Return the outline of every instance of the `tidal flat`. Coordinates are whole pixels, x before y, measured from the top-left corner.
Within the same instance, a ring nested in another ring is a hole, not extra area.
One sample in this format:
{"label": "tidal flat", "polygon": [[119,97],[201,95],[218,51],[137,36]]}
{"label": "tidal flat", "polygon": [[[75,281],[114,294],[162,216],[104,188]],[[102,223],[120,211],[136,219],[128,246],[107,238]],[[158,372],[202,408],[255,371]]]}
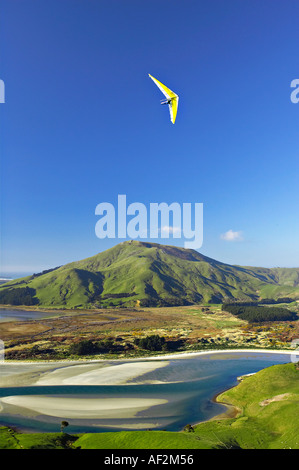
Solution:
{"label": "tidal flat", "polygon": [[215,403],[213,397],[238,383],[238,377],[256,372],[272,365],[290,362],[290,351],[240,351],[188,353],[140,359],[122,360],[51,363],[4,363],[0,365],[0,423],[23,431],[54,432],[58,430],[61,420],[67,420],[69,424],[68,430],[73,433],[84,432],[103,432],[109,430],[165,429],[171,431],[181,430],[187,423],[194,424],[210,419],[224,412],[226,408],[224,404]]}

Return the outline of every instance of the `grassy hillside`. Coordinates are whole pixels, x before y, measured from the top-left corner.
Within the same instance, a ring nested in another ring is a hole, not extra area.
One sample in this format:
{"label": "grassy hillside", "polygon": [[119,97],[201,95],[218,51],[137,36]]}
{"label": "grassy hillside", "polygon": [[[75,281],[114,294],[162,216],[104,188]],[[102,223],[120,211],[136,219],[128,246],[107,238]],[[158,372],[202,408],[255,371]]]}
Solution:
{"label": "grassy hillside", "polygon": [[68,434],[58,433],[43,433],[38,434],[32,433],[26,433],[24,434],[16,432],[13,430],[6,427],[0,427],[0,449],[69,449],[74,441],[78,438],[66,435]]}
{"label": "grassy hillside", "polygon": [[[293,363],[281,365],[276,365],[263,370],[252,376],[246,378],[236,387],[219,396],[217,400],[237,406],[241,411],[240,417],[235,420],[223,420],[217,434],[220,439],[237,442],[243,448],[270,448],[274,449],[299,448],[298,426],[299,404],[299,368]],[[203,431],[207,432],[209,424],[205,422],[202,426]]]}
{"label": "grassy hillside", "polygon": [[[92,307],[120,305],[133,306],[137,305],[144,306],[183,305],[195,303],[219,303],[225,300],[252,300],[260,297],[271,298],[290,296],[299,299],[299,288],[298,283],[299,269],[283,269],[249,268],[225,264],[204,256],[196,251],[170,246],[132,241],[120,244],[95,256],[38,274],[6,283],[0,287],[0,304],[13,304],[12,298],[16,298],[16,304],[32,305],[73,308],[78,307]],[[31,301],[27,299],[30,293]]]}
{"label": "grassy hillside", "polygon": [[228,449],[232,448],[253,449],[299,449],[298,425],[299,405],[299,368],[293,363],[276,365],[265,369],[252,376],[247,377],[237,386],[225,392],[218,397],[218,401],[224,402],[232,405],[238,410],[238,418],[224,418],[217,417],[213,420],[202,423],[194,427],[194,432],[138,431],[131,431],[98,433],[70,436],[61,433],[29,434],[17,433],[7,428],[0,428],[0,448],[30,449],[35,448],[127,449],[204,449],[221,448]]}

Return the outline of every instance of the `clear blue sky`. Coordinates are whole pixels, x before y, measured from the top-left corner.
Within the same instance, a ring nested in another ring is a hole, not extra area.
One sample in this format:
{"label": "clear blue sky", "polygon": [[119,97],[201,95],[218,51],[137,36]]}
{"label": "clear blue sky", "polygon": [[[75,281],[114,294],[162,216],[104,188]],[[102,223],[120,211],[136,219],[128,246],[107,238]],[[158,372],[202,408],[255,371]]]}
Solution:
{"label": "clear blue sky", "polygon": [[[100,240],[95,235],[95,206],[101,202],[116,203],[118,194],[126,194],[129,203],[138,201],[148,206],[150,202],[202,202],[204,206],[204,243],[199,251],[208,256],[232,264],[268,266],[299,266],[298,178],[299,174],[299,106],[290,101],[290,82],[299,76],[299,5],[297,0],[52,0],[2,0],[0,4],[1,76],[6,86],[6,104],[0,104],[1,145],[1,274],[35,272],[93,255],[123,240]],[[149,72],[180,95],[178,116],[175,125],[170,122],[167,107],[159,104],[162,95],[149,78]],[[222,235],[230,230],[240,233],[235,241],[227,241]],[[163,242],[183,246],[183,240],[170,239]]]}

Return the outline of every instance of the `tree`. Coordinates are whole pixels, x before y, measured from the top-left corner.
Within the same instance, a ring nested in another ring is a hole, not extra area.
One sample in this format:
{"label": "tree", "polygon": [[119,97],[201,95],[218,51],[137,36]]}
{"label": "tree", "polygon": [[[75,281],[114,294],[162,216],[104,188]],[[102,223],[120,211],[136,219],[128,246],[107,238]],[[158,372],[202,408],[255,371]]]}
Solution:
{"label": "tree", "polygon": [[158,335],[151,335],[144,338],[136,339],[135,342],[140,348],[152,351],[156,351],[161,350],[163,346],[165,343],[165,338]]}
{"label": "tree", "polygon": [[188,424],[184,427],[184,431],[187,432],[194,432],[194,428],[189,424]]}
{"label": "tree", "polygon": [[83,340],[78,343],[75,343],[70,346],[70,352],[71,354],[80,355],[88,355],[97,352],[97,349],[94,343],[90,340]]}
{"label": "tree", "polygon": [[64,428],[68,426],[70,424],[66,421],[62,421],[61,424],[61,432],[63,432]]}

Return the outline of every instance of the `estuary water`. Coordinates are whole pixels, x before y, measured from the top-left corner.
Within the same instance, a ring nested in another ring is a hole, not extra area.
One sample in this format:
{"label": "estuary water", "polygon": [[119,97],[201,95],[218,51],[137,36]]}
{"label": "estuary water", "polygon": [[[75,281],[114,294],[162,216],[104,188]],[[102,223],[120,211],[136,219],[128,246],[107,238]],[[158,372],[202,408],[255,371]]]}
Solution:
{"label": "estuary water", "polygon": [[[8,380],[0,389],[0,423],[25,431],[44,432],[59,432],[62,419],[68,421],[67,433],[96,432],[144,429],[160,429],[179,431],[187,424],[195,424],[209,419],[225,411],[226,407],[213,401],[215,395],[237,384],[239,376],[254,373],[271,365],[291,362],[290,355],[278,353],[249,352],[229,352],[209,353],[187,357],[149,358],[150,364],[146,359],[81,363],[49,364],[16,364],[6,363],[0,364],[0,375]],[[131,374],[134,369],[139,372]]]}
{"label": "estuary water", "polygon": [[15,309],[7,308],[0,308],[0,322],[21,321],[37,320],[55,315],[55,311],[54,313],[50,312],[30,311]]}

